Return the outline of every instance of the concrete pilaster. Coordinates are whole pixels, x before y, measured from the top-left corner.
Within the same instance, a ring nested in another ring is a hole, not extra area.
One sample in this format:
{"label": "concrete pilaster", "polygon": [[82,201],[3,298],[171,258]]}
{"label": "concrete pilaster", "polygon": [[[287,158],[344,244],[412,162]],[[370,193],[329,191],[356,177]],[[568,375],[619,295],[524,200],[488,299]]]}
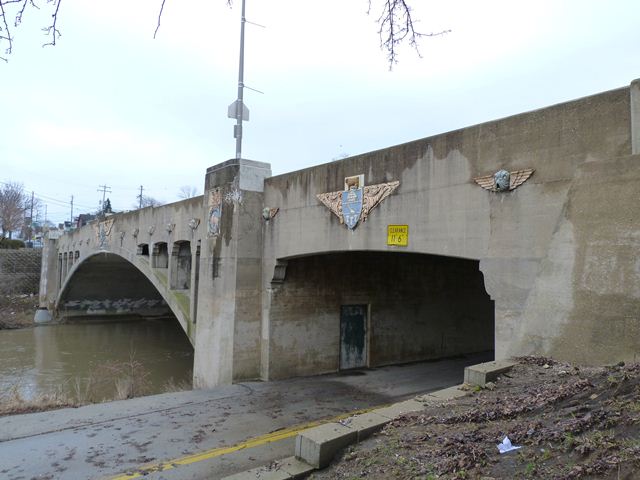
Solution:
{"label": "concrete pilaster", "polygon": [[256,378],[260,375],[261,278],[263,181],[272,174],[268,163],[234,159],[207,169],[203,203],[206,238],[202,241],[200,262],[198,304],[199,317],[196,326],[194,373],[194,387],[206,388],[248,378]]}
{"label": "concrete pilaster", "polygon": [[636,79],[630,83],[630,97],[631,119],[631,133],[632,155],[640,154],[640,79]]}
{"label": "concrete pilaster", "polygon": [[43,246],[42,255],[41,271],[39,293],[39,307],[49,309],[53,308],[59,287],[58,282],[58,273],[57,268],[58,262],[57,239],[47,237]]}

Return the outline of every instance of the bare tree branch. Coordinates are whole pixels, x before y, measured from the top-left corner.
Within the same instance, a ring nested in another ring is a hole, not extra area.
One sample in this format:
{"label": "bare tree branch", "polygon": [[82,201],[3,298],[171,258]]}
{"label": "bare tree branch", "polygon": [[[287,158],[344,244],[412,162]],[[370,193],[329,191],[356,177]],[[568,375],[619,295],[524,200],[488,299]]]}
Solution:
{"label": "bare tree branch", "polygon": [[195,186],[185,185],[181,187],[180,188],[178,192],[178,197],[181,199],[187,199],[192,198],[198,195],[198,190]]}
{"label": "bare tree branch", "polygon": [[55,11],[52,15],[53,21],[51,25],[42,29],[47,35],[52,34],[52,41],[48,43],[43,44],[43,47],[48,46],[56,46],[56,39],[60,37],[61,35],[56,26],[57,25],[58,13],[60,5],[62,0],[47,0],[47,3],[53,3],[56,7]]}
{"label": "bare tree branch", "polygon": [[[27,5],[29,2],[29,0],[24,0],[22,7],[18,12],[15,17],[14,26],[17,27],[22,23],[22,19]],[[36,8],[38,8],[33,2],[33,0],[31,0],[31,5]]]}
{"label": "bare tree branch", "polygon": [[[450,30],[431,33],[423,33],[416,30],[415,22],[412,16],[412,9],[409,4],[417,0],[372,0],[368,0],[369,7],[367,13],[371,13],[372,7],[380,2],[382,7],[377,18],[379,29],[380,46],[386,53],[390,68],[398,62],[398,46],[403,43],[407,43],[421,56],[419,45],[420,38],[438,36],[449,32]],[[29,6],[39,9],[38,3],[45,3],[53,7],[52,24],[41,29],[51,38],[44,46],[55,46],[61,34],[57,27],[57,23],[61,0],[0,0],[0,46],[5,46],[4,57],[0,55],[0,60],[8,61],[6,57],[13,52],[14,40],[10,25],[16,28],[22,23],[24,15]],[[162,0],[157,18],[157,22],[153,37],[156,38],[160,28],[166,0]],[[225,0],[230,8],[234,0]]]}
{"label": "bare tree branch", "polygon": [[151,206],[154,207],[160,206],[164,204],[164,202],[153,197],[145,195],[142,195],[142,198],[138,197],[139,199],[139,203],[133,203],[133,209],[144,208]]}
{"label": "bare tree branch", "polygon": [[[0,32],[3,32],[3,34],[0,34],[0,40],[8,40],[8,46],[5,51],[6,56],[7,55],[11,54],[13,45],[12,40],[11,33],[9,27],[7,23],[5,7],[5,1],[4,3],[0,0],[0,14],[4,27],[0,27]],[[6,62],[7,62],[7,58],[1,57],[0,58]]]}
{"label": "bare tree branch", "polygon": [[[159,30],[163,13],[163,11],[165,4],[166,0],[162,0],[162,2],[159,13],[157,19],[157,24],[153,37],[155,39]],[[232,1],[234,0],[227,0],[227,4],[230,8],[232,5]]]}
{"label": "bare tree branch", "polygon": [[[412,16],[412,10],[405,0],[384,0],[383,8],[377,20],[379,27],[380,48],[387,52],[387,58],[390,69],[398,62],[398,54],[397,49],[398,45],[405,41],[417,52],[418,56],[422,57],[419,47],[418,40],[424,37],[430,37],[439,36],[450,32],[450,29],[435,33],[422,33],[416,30]],[[372,0],[369,0],[369,8],[367,13],[370,14],[372,6]]]}
{"label": "bare tree branch", "polygon": [[154,33],[153,38],[155,39],[161,24],[161,19],[166,0],[162,0],[161,8],[160,9],[157,20],[157,26]]}

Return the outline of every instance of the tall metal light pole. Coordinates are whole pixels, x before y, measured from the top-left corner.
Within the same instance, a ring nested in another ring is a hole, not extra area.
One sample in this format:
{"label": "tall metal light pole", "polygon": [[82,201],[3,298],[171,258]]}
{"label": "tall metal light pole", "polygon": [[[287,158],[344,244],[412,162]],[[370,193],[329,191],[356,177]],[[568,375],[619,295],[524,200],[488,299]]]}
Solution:
{"label": "tall metal light pole", "polygon": [[245,16],[245,0],[242,0],[241,17],[240,47],[239,60],[238,93],[238,97],[236,101],[229,106],[228,113],[228,118],[234,118],[238,121],[234,127],[234,137],[236,140],[236,159],[241,159],[242,145],[243,127],[242,123],[249,120],[249,111],[243,102],[244,80],[244,44],[246,17]]}

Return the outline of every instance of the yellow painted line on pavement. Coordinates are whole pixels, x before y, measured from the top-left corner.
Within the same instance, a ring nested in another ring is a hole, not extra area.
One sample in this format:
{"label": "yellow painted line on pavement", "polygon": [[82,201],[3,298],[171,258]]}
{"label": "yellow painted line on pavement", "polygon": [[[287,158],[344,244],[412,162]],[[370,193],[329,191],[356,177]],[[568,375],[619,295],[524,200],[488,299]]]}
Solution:
{"label": "yellow painted line on pavement", "polygon": [[330,418],[323,419],[275,431],[264,435],[249,439],[245,441],[229,447],[221,447],[213,449],[172,460],[157,463],[149,464],[136,468],[134,472],[122,474],[114,477],[109,477],[109,480],[131,480],[145,476],[151,473],[167,471],[182,466],[188,465],[226,455],[241,450],[252,448],[286,439],[296,435],[303,431],[323,424],[338,421],[356,415],[369,412],[389,405],[380,405],[375,407],[353,411]]}

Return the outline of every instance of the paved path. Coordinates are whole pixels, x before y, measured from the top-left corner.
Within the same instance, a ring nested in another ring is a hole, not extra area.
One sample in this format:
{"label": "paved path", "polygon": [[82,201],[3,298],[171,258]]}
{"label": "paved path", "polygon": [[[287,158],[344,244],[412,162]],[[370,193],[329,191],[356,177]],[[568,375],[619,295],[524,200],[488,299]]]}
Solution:
{"label": "paved path", "polygon": [[[127,478],[164,479],[213,479],[258,466],[292,454],[296,432],[309,424],[346,413],[392,402],[462,382],[464,366],[491,360],[487,355],[476,355],[463,358],[357,371],[346,374],[299,378],[275,382],[252,382],[221,387],[204,391],[179,392],[63,410],[0,418],[0,478],[9,480],[54,479],[73,480]],[[149,468],[160,471],[149,473]]]}

